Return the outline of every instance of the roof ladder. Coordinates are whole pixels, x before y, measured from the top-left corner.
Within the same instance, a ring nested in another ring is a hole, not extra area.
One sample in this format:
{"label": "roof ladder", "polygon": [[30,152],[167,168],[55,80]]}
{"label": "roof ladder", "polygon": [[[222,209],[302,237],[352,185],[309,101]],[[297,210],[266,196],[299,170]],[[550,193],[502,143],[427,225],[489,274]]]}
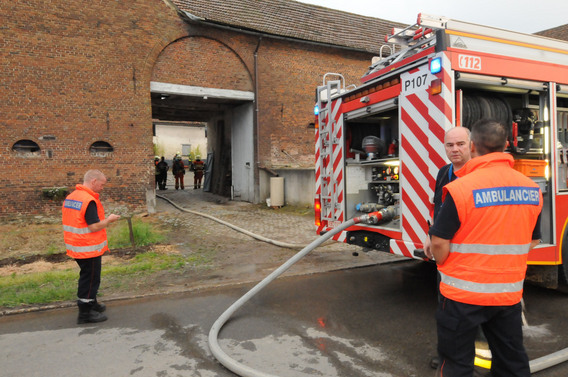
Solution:
{"label": "roof ladder", "polygon": [[319,111],[318,120],[320,144],[320,161],[321,191],[320,198],[322,207],[321,216],[322,220],[333,221],[337,220],[335,213],[339,203],[337,195],[336,183],[334,178],[333,163],[333,146],[339,143],[333,133],[336,122],[332,110],[332,102],[331,97],[344,91],[344,80],[335,80],[325,81],[327,75],[338,75],[336,74],[326,74],[324,77],[324,85],[318,87],[317,98]]}
{"label": "roof ladder", "polygon": [[431,46],[435,43],[437,27],[433,24],[424,25],[420,24],[423,20],[419,18],[419,23],[403,28],[392,28],[390,34],[385,36],[385,43],[389,43],[400,46],[401,50],[377,61],[371,65],[370,69],[367,74],[374,72],[396,63],[401,60]]}

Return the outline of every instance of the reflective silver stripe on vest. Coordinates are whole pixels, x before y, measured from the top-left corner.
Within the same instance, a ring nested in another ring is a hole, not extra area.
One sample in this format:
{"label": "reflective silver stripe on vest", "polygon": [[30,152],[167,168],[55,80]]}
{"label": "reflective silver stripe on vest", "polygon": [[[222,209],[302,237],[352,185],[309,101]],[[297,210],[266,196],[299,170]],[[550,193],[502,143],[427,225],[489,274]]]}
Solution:
{"label": "reflective silver stripe on vest", "polygon": [[476,293],[510,293],[517,292],[521,291],[523,287],[524,279],[517,282],[511,283],[480,283],[472,282],[460,279],[446,275],[440,271],[441,279],[442,283],[466,291]]}
{"label": "reflective silver stripe on vest", "polygon": [[68,244],[66,244],[66,248],[71,251],[79,253],[85,253],[90,252],[99,251],[106,246],[107,246],[107,241],[105,240],[104,242],[97,245],[85,246],[81,246],[81,247]]}
{"label": "reflective silver stripe on vest", "polygon": [[88,227],[83,228],[79,228],[66,225],[63,226],[64,231],[69,232],[75,234],[86,234],[91,233],[91,232]]}
{"label": "reflective silver stripe on vest", "polygon": [[523,255],[528,253],[530,248],[530,244],[512,245],[504,245],[502,244],[498,245],[476,244],[464,244],[450,243],[450,251],[453,252],[465,254],[472,254],[495,255]]}

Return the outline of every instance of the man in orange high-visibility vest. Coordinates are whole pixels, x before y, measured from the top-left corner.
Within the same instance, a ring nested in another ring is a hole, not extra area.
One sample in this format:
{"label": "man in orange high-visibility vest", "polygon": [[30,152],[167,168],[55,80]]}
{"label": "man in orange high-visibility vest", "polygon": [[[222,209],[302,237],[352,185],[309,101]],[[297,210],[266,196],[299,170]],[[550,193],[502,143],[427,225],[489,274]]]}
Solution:
{"label": "man in orange high-visibility vest", "polygon": [[105,218],[104,210],[99,198],[99,194],[108,180],[100,170],[88,170],[84,177],[83,184],[76,185],[76,190],[67,196],[62,207],[62,214],[64,233],[64,239],[68,255],[76,260],[80,268],[77,296],[77,302],[79,309],[77,324],[101,322],[108,318],[103,313],[107,307],[103,304],[97,302],[97,295],[100,284],[102,256],[108,249],[106,227],[120,218],[120,216],[112,214]]}
{"label": "man in orange high-visibility vest", "polygon": [[438,332],[439,374],[444,377],[461,376],[472,376],[474,371],[475,341],[477,327],[481,326],[486,336],[492,355],[491,373],[493,377],[505,376],[530,377],[529,361],[523,344],[521,301],[529,251],[540,242],[540,214],[542,207],[542,195],[537,184],[513,168],[514,160],[510,154],[503,153],[506,146],[507,130],[505,126],[493,120],[482,120],[471,126],[472,158],[457,174],[459,178],[443,188],[443,204],[435,223],[430,229],[432,251],[441,276],[440,291],[442,296],[436,315]]}

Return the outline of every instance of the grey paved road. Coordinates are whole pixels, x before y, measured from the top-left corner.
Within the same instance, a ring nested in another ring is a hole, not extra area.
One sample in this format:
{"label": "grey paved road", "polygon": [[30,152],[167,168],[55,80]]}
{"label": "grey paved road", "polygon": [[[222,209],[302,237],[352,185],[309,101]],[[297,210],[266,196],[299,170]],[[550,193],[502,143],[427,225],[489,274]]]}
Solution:
{"label": "grey paved road", "polygon": [[[435,350],[435,274],[431,265],[410,261],[391,264],[281,279],[275,281],[237,313],[221,332],[221,345],[228,354],[254,368],[280,376],[420,376],[434,376],[427,363]],[[163,377],[176,376],[221,377],[234,375],[217,363],[208,350],[207,337],[210,326],[223,311],[247,290],[249,286],[220,289],[159,298],[111,302],[108,309],[109,321],[97,325],[75,326],[76,309],[65,309],[17,315],[0,318],[0,376],[152,376]],[[531,359],[567,347],[565,315],[568,311],[568,297],[554,292],[528,287],[525,297],[528,310],[527,319],[526,344]],[[537,374],[546,377],[568,375],[568,364]]]}

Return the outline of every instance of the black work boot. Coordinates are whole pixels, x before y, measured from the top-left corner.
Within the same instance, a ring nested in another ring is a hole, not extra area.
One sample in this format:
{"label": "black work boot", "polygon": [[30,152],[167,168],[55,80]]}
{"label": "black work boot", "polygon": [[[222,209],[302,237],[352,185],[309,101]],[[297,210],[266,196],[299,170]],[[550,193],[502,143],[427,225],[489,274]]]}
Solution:
{"label": "black work boot", "polygon": [[79,313],[77,321],[77,324],[92,323],[96,323],[106,321],[107,317],[105,315],[98,312],[93,309],[94,306],[94,302],[86,303],[81,302],[77,304],[79,308]]}
{"label": "black work boot", "polygon": [[106,309],[106,305],[102,303],[99,303],[96,299],[92,308],[95,311],[101,313],[105,311]]}

